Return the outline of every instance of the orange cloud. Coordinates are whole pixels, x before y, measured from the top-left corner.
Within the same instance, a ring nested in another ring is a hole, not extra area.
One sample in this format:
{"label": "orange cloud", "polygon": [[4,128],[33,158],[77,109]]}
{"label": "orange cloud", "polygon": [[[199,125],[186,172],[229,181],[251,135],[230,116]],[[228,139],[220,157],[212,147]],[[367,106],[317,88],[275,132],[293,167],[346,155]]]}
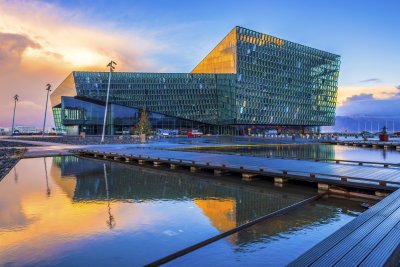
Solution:
{"label": "orange cloud", "polygon": [[399,91],[394,85],[381,85],[379,86],[375,85],[373,86],[340,86],[338,90],[338,106],[342,106],[342,105],[346,104],[347,100],[356,95],[370,95],[375,99],[388,99],[396,95]]}
{"label": "orange cloud", "polygon": [[[13,94],[18,93],[22,100],[31,102],[44,108],[45,96],[45,84],[51,83],[54,89],[72,70],[106,70],[106,64],[111,58],[118,63],[118,71],[156,71],[167,68],[152,58],[158,53],[166,49],[165,44],[158,42],[152,33],[140,29],[130,30],[115,30],[112,25],[96,21],[92,23],[83,20],[83,15],[76,10],[65,10],[53,4],[34,1],[0,1],[0,8],[1,12],[0,21],[0,72],[7,75],[0,75],[0,126],[10,126],[12,117]],[[28,124],[40,126],[43,111],[40,112],[18,102],[16,124]],[[52,116],[49,117],[48,123],[52,124]],[[47,114],[51,114],[50,108]]]}

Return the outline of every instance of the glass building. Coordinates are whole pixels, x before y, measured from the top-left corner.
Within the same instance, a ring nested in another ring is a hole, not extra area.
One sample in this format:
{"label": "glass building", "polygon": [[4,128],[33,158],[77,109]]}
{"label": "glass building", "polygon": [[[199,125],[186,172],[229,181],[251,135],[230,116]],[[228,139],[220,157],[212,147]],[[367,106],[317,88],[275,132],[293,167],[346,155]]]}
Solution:
{"label": "glass building", "polygon": [[[145,109],[149,114],[150,122],[154,128],[186,130],[199,129],[205,133],[220,134],[236,134],[249,129],[262,129],[310,130],[317,126],[329,126],[334,124],[339,70],[340,64],[340,56],[240,27],[235,27],[190,73],[158,73],[114,72],[111,78],[108,115],[106,124],[107,134],[128,134],[133,132],[139,120],[141,110]],[[57,131],[73,134],[84,132],[91,134],[100,134],[102,129],[109,72],[80,72],[74,71],[65,79],[51,95],[51,101]]]}

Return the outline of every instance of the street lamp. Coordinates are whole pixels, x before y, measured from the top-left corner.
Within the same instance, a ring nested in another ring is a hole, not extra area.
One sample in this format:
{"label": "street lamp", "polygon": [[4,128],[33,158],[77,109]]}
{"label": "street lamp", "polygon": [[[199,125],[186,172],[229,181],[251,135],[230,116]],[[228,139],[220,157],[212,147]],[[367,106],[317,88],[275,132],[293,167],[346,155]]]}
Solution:
{"label": "street lamp", "polygon": [[111,213],[111,208],[110,204],[109,191],[107,175],[106,165],[107,164],[103,163],[104,171],[104,175],[106,191],[107,204],[108,208],[108,215],[109,217],[107,221],[106,222],[110,229],[113,229],[115,226],[116,225],[114,217]]}
{"label": "street lamp", "polygon": [[15,118],[16,108],[16,104],[19,99],[19,95],[18,97],[17,93],[14,97],[14,102],[15,100],[14,107],[13,119],[12,126],[12,130],[11,135],[15,134],[14,133],[14,126]]}
{"label": "street lamp", "polygon": [[109,94],[111,78],[111,74],[114,70],[115,69],[114,65],[117,65],[117,63],[111,60],[107,66],[108,68],[109,66],[109,78],[107,92],[106,99],[106,103],[104,117],[103,127],[102,134],[101,143],[104,143],[105,130],[108,105]]}
{"label": "street lamp", "polygon": [[46,183],[47,191],[46,189],[47,197],[50,197],[51,194],[51,190],[49,186],[48,179],[47,166],[46,162],[46,158],[44,156],[44,163],[45,171]]}
{"label": "street lamp", "polygon": [[48,100],[50,90],[51,91],[50,87],[51,89],[51,85],[49,84],[45,85],[48,87],[45,89],[47,92],[46,101],[46,105],[44,115],[43,129],[42,133],[42,137],[44,137],[45,131],[46,118],[47,112]]}

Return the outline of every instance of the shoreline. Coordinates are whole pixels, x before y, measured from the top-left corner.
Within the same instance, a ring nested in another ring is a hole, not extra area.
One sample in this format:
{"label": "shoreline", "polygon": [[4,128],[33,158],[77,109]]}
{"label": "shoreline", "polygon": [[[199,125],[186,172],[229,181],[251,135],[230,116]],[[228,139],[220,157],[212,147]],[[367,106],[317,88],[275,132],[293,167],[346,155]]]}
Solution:
{"label": "shoreline", "polygon": [[0,182],[4,178],[19,161],[27,150],[24,148],[3,148],[1,149],[0,150]]}

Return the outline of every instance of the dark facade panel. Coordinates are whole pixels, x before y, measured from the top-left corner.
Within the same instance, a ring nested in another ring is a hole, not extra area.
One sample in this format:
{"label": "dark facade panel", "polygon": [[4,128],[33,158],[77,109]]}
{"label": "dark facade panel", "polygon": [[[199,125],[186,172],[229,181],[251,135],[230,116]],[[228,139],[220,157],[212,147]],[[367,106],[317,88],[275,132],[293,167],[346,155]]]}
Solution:
{"label": "dark facade panel", "polygon": [[[59,111],[61,113],[57,116],[56,123],[62,127],[56,129],[59,132],[64,132],[68,134],[78,134],[82,132],[92,135],[102,134],[105,107],[104,105],[84,100],[78,97],[61,97],[61,108],[54,107],[52,112]],[[135,127],[139,122],[142,109],[128,107],[115,104],[110,104],[108,109],[106,125],[106,135],[123,134],[131,134],[135,133]],[[202,123],[191,120],[184,119],[151,112],[147,112],[149,123],[156,129],[179,129],[184,132],[193,129],[199,129],[206,133],[210,133],[217,134],[219,130],[209,124]]]}

